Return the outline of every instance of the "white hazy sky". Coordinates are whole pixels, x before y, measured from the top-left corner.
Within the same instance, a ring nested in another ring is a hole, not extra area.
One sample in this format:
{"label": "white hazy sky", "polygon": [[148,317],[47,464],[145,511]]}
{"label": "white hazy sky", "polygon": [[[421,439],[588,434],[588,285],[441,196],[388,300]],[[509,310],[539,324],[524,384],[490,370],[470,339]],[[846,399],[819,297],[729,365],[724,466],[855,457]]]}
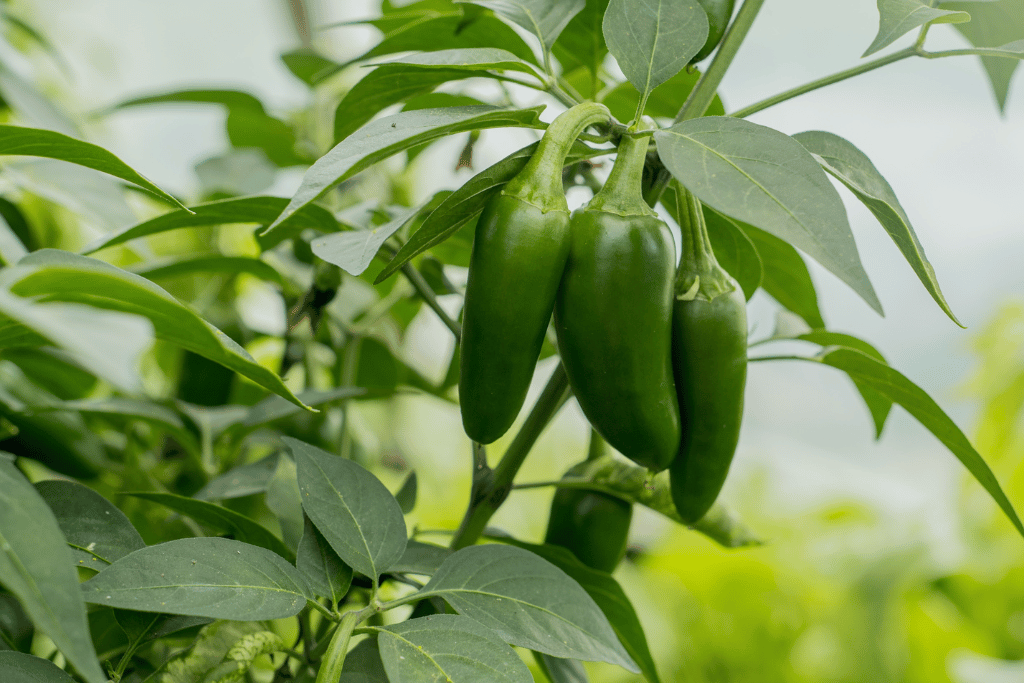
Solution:
{"label": "white hazy sky", "polygon": [[[1024,210],[1024,94],[1018,79],[1005,116],[999,116],[988,84],[976,57],[938,60],[909,60],[802,97],[752,116],[751,120],[790,133],[818,129],[835,132],[862,148],[893,186],[916,229],[951,306],[970,330],[963,333],[938,309],[875,219],[847,192],[841,189],[862,258],[888,315],[882,319],[834,277],[812,264],[826,320],[832,329],[854,333],[876,344],[892,364],[926,389],[969,433],[974,410],[957,398],[953,388],[971,368],[966,342],[1007,296],[1024,297]],[[896,518],[922,520],[935,536],[946,537],[953,522],[942,512],[960,473],[959,465],[941,445],[897,408],[880,444],[873,443],[867,416],[848,381],[833,370],[790,364],[757,364],[751,369],[745,430],[736,462],[740,475],[768,465],[780,500],[817,500],[817,492],[845,491],[883,502]],[[249,89],[278,111],[305,103],[309,92],[280,65],[277,55],[296,46],[283,0],[180,0],[174,3],[97,0],[87,3],[61,3],[61,10],[37,17],[74,67],[74,87],[83,111],[135,95],[181,87],[216,86]],[[875,1],[776,0],[767,2],[720,90],[728,108],[737,108],[812,79],[855,65],[878,29]],[[157,182],[184,192],[195,186],[194,163],[224,148],[222,115],[198,108],[193,112],[153,109],[122,113],[106,127],[104,143]],[[317,24],[369,17],[374,14],[370,0],[321,0],[312,3]],[[322,35],[321,46],[338,59],[354,55],[373,38],[373,30],[340,27]],[[964,43],[950,27],[938,26],[929,34],[928,48],[962,47]],[[769,307],[759,299],[751,311],[761,333],[770,331]],[[424,177],[424,191],[454,186],[454,178]],[[887,50],[897,50],[912,39],[908,36]],[[480,168],[503,152],[480,159]]]}

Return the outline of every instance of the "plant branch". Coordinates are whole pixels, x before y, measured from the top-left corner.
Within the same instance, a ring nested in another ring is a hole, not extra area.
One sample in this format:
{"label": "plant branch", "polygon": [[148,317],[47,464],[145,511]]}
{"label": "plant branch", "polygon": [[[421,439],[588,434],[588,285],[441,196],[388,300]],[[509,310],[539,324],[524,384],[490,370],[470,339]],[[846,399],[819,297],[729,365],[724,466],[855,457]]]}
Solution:
{"label": "plant branch", "polygon": [[440,305],[432,289],[420,273],[411,264],[407,263],[401,267],[402,272],[418,293],[454,335],[457,341],[461,341],[462,327],[458,322],[452,319]]}
{"label": "plant branch", "polygon": [[489,520],[505,501],[512,486],[515,477],[533,446],[548,423],[570,395],[567,376],[564,367],[559,363],[526,420],[487,481],[471,498],[470,505],[460,527],[451,541],[450,547],[455,550],[474,544],[481,536]]}
{"label": "plant branch", "polygon": [[[703,116],[713,100],[720,84],[758,14],[765,0],[745,0],[733,22],[728,29],[709,67],[702,75],[675,117],[674,123]],[[654,181],[644,195],[645,200],[652,208],[656,205],[671,179],[671,175],[659,160]]]}
{"label": "plant branch", "polygon": [[327,619],[334,622],[339,622],[339,617],[335,614],[321,605],[315,600],[310,600],[306,603],[311,606],[320,613]]}
{"label": "plant branch", "polygon": [[917,55],[922,52],[916,45],[907,48],[849,69],[827,76],[789,90],[753,104],[730,114],[730,116],[742,118],[788,100],[827,86],[879,68],[898,61]]}

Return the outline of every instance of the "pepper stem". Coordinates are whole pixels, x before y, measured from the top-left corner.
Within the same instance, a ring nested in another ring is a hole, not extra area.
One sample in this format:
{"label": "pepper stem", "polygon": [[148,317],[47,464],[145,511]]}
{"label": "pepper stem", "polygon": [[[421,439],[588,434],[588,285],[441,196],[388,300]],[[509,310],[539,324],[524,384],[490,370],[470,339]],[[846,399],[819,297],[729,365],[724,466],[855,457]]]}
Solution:
{"label": "pepper stem", "polygon": [[636,135],[624,135],[621,139],[618,147],[616,160],[608,178],[601,190],[590,201],[587,208],[622,215],[656,215],[646,203],[642,195],[642,177],[651,133]]}
{"label": "pepper stem", "polygon": [[675,213],[679,222],[682,240],[682,255],[676,277],[675,290],[677,299],[688,300],[699,299],[710,301],[718,296],[732,292],[736,287],[735,281],[719,264],[714,254],[708,233],[701,203],[698,199],[677,181],[673,181],[676,209]]}
{"label": "pepper stem", "polygon": [[561,114],[548,126],[535,152],[521,172],[504,187],[503,194],[518,197],[544,211],[559,210],[568,212],[562,180],[562,173],[566,158],[579,135],[589,126],[610,121],[611,115],[606,106],[597,103],[587,102],[574,106]]}

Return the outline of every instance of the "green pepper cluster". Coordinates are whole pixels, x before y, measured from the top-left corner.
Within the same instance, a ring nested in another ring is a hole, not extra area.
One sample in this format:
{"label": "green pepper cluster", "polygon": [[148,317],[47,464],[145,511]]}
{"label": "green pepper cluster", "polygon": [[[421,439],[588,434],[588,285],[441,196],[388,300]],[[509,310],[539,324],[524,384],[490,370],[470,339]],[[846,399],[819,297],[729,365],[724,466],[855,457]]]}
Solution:
{"label": "green pepper cluster", "polygon": [[[626,131],[619,142],[616,160],[605,184],[585,206],[569,214],[562,184],[562,168],[571,145],[588,125],[609,122],[608,110],[599,104],[585,103],[566,111],[549,127],[530,162],[485,208],[477,225],[466,293],[460,364],[460,401],[465,431],[475,442],[491,443],[509,430],[523,404],[552,314],[560,357],[579,405],[597,434],[623,455],[654,472],[669,470],[674,501],[684,522],[694,522],[707,512],[722,487],[739,435],[746,367],[745,299],[738,284],[717,264],[708,238],[699,201],[680,187],[675,196],[687,209],[680,212],[683,247],[678,267],[671,231],[643,199],[641,191],[651,132]],[[565,488],[555,495],[548,540],[570,548],[587,563],[609,572],[623,555],[632,505],[606,493]],[[597,543],[601,534],[615,529],[613,543]]]}

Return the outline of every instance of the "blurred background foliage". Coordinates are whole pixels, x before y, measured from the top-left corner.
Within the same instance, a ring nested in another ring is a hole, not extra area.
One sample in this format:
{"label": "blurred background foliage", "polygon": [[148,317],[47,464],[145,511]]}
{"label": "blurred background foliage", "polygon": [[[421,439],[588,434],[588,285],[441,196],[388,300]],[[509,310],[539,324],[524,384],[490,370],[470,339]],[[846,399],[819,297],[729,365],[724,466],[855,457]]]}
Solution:
{"label": "blurred background foliage", "polygon": [[[0,448],[18,452],[31,434],[50,434],[55,444],[48,460],[27,465],[36,481],[62,474],[81,477],[126,512],[149,544],[219,530],[122,492],[134,490],[164,490],[219,502],[294,540],[302,520],[293,503],[294,466],[274,445],[281,432],[350,456],[371,468],[396,492],[415,474],[418,493],[410,521],[422,539],[444,542],[437,530],[457,527],[468,496],[468,448],[452,396],[454,343],[417,292],[399,277],[371,287],[384,263],[375,261],[359,278],[325,265],[311,253],[312,232],[272,247],[258,241],[251,223],[172,231],[102,252],[109,262],[144,273],[233,338],[298,392],[328,392],[339,385],[359,387],[360,396],[316,394],[332,407],[314,416],[288,407],[257,386],[194,354],[157,341],[144,357],[140,374],[148,395],[175,409],[178,419],[142,415],[112,401],[106,411],[80,411],[74,401],[114,399],[115,391],[55,352],[42,349],[6,349],[0,359]],[[775,472],[753,467],[731,488],[730,503],[767,543],[755,549],[726,550],[651,513],[636,516],[630,558],[616,573],[636,605],[664,680],[689,683],[1006,682],[1024,680],[1024,576],[1020,540],[982,489],[965,474],[954,507],[957,531],[940,542],[885,506],[844,493],[804,510],[781,504]],[[283,63],[308,91],[308,105],[283,112],[230,95],[206,96],[206,104],[151,105],[224,108],[223,150],[197,162],[188,204],[258,193],[289,196],[303,166],[332,146],[333,106],[358,77],[352,68],[324,81],[335,61],[312,50],[308,22],[291,2],[280,20],[293,20],[304,48],[283,55]],[[22,250],[54,247],[72,250],[167,210],[103,177],[50,162],[5,162],[0,189],[0,256],[10,265]],[[1024,502],[1024,301],[1010,301],[969,338],[974,368],[958,390],[961,402],[977,406],[973,439],[1014,502]],[[75,91],[58,48],[11,17],[32,19],[48,12],[45,2],[4,3],[6,44],[0,55],[0,120],[103,139],[112,125],[83,111],[100,104]],[[418,177],[436,167],[452,177],[484,145],[465,135],[458,142],[416,151],[410,166],[377,166],[328,196],[338,221],[365,228],[380,225],[419,199]],[[552,480],[584,455],[587,428],[576,408],[570,405],[545,434],[521,474],[522,481]],[[416,265],[439,302],[455,314],[473,224]],[[516,492],[493,523],[527,541],[541,540],[551,489]],[[112,652],[122,645],[118,636],[96,611],[94,636]],[[594,681],[632,680],[616,668],[587,665]],[[551,359],[541,362],[538,378],[549,373]]]}

